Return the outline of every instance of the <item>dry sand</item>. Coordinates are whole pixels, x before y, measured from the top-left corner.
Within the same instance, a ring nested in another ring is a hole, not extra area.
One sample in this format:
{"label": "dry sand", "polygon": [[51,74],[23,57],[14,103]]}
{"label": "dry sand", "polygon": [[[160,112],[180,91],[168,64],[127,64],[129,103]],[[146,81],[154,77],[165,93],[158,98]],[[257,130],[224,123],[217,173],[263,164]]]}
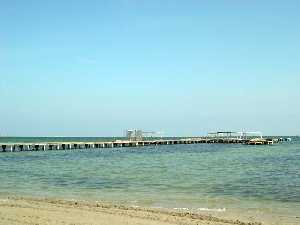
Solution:
{"label": "dry sand", "polygon": [[71,201],[47,199],[13,198],[7,198],[5,199],[0,199],[0,225],[147,225],[170,225],[172,224],[185,225],[248,225],[261,224],[259,223],[246,223],[236,220],[237,221],[216,218],[216,217],[205,215],[194,214],[186,212],[177,212],[165,211],[153,209],[139,208],[120,206],[104,203],[94,203],[79,201]]}

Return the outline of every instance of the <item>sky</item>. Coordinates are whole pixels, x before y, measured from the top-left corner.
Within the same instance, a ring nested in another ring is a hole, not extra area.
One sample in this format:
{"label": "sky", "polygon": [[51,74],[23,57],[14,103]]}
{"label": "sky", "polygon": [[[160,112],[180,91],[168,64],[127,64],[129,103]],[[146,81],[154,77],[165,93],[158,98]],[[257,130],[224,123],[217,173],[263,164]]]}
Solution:
{"label": "sky", "polygon": [[227,0],[191,1],[129,0],[103,1],[99,0],[73,1],[62,0],[42,1],[0,0],[0,135],[17,136],[122,136],[125,129],[137,128],[149,131],[163,131],[166,136],[191,136],[204,135],[208,132],[220,130],[242,131],[260,131],[267,135],[300,135],[300,1],[289,1]]}

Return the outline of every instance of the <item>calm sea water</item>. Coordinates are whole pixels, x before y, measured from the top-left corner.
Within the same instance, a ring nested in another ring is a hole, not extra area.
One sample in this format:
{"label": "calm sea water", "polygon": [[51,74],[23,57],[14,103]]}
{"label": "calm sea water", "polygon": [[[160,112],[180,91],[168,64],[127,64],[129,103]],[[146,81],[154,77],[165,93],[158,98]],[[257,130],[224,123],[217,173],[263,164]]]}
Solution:
{"label": "calm sea water", "polygon": [[[150,146],[139,148],[125,148],[103,149],[27,152],[12,152],[0,153],[0,196],[15,195],[42,197],[55,197],[67,199],[104,200],[130,205],[171,208],[186,208],[197,211],[205,210],[233,212],[246,212],[250,215],[265,214],[276,215],[278,224],[285,220],[284,224],[300,224],[300,138],[293,138],[293,141],[269,146],[259,146],[208,144],[157,146]],[[40,141],[40,137],[25,141]],[[2,138],[0,142],[13,141]],[[24,139],[14,139],[24,143]],[[95,140],[90,138],[83,138],[82,140]]]}

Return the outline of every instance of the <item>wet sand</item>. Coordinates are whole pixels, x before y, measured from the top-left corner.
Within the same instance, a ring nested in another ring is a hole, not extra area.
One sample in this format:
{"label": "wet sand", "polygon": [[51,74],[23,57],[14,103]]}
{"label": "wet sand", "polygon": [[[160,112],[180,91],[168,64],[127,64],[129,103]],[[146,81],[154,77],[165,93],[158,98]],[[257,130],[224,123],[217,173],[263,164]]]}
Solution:
{"label": "wet sand", "polygon": [[107,203],[99,202],[94,203],[81,201],[71,201],[50,199],[12,198],[4,198],[0,199],[0,225],[124,225],[169,225],[173,224],[184,225],[257,225],[262,224],[257,222],[242,222],[238,220],[231,220],[223,219],[208,215],[203,215],[186,212],[176,212],[164,210],[131,207],[119,206]]}

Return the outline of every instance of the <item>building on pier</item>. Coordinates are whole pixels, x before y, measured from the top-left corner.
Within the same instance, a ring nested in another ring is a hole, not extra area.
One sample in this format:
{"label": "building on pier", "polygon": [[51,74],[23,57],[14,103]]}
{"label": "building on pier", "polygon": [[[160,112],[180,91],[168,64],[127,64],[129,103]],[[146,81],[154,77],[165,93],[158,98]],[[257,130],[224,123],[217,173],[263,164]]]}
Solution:
{"label": "building on pier", "polygon": [[251,131],[242,131],[238,132],[232,131],[220,131],[216,132],[212,132],[208,133],[207,137],[210,138],[214,138],[231,139],[235,139],[246,140],[254,137],[258,137],[262,139],[263,137],[262,132],[258,131],[253,132]]}
{"label": "building on pier", "polygon": [[139,129],[129,129],[131,130],[127,130],[125,135],[128,140],[133,141],[141,141],[145,139],[145,138],[149,138],[158,137],[162,138],[163,134],[163,132],[148,131],[144,131]]}

